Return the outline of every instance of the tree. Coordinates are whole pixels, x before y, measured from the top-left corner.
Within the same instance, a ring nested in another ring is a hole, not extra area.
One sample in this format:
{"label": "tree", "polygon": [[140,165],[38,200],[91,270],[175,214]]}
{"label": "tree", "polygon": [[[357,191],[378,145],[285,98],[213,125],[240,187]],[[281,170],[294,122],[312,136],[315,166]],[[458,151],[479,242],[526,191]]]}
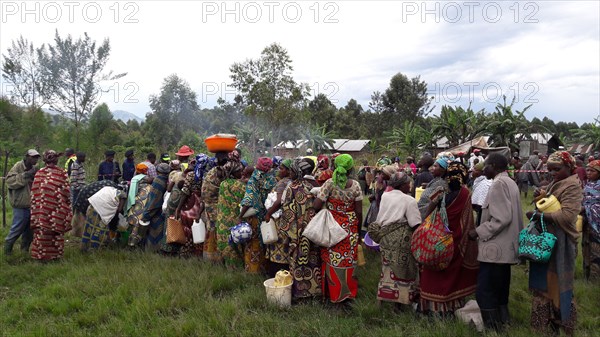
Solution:
{"label": "tree", "polygon": [[330,101],[324,93],[320,93],[311,100],[308,104],[309,120],[314,124],[323,126],[327,132],[333,131],[334,123],[334,117],[338,109]]}
{"label": "tree", "polygon": [[88,117],[92,110],[97,104],[101,90],[100,83],[106,80],[113,80],[123,77],[126,73],[113,75],[112,71],[107,73],[103,72],[110,55],[110,45],[107,38],[97,47],[95,42],[84,32],[84,37],[75,40],[69,35],[63,39],[56,30],[53,45],[43,46],[37,50],[41,69],[42,82],[50,88],[42,92],[52,109],[68,116],[74,120],[76,132],[76,148],[78,148],[81,125]]}
{"label": "tree", "polygon": [[398,148],[405,154],[410,155],[416,158],[419,150],[428,146],[433,142],[433,133],[412,121],[404,121],[404,122],[401,128],[395,128],[389,133],[387,146],[388,150],[392,150],[394,148]]}
{"label": "tree", "polygon": [[307,146],[314,150],[317,153],[321,153],[332,149],[334,144],[332,134],[326,130],[326,126],[320,126],[316,125],[311,127],[307,128],[302,132],[302,136],[308,141]]}
{"label": "tree", "polygon": [[[292,61],[286,49],[275,42],[262,50],[260,58],[247,60],[241,63],[234,63],[230,68],[231,86],[238,91],[234,104],[244,111],[251,129],[262,128],[266,135],[269,131],[272,144],[289,136],[289,121],[298,116],[304,107],[306,98],[309,94],[309,88],[307,84],[296,82],[291,75],[293,70]],[[257,144],[255,133],[250,144]],[[251,153],[256,154],[255,146]]]}
{"label": "tree", "polygon": [[114,120],[113,115],[106,103],[103,103],[94,109],[89,119],[88,135],[90,136],[87,138],[93,140],[95,146],[103,146],[108,148],[121,143],[119,129],[117,121]]}
{"label": "tree", "polygon": [[440,116],[432,118],[432,131],[438,138],[445,137],[448,139],[449,146],[453,147],[470,140],[481,134],[485,131],[485,125],[486,115],[483,109],[477,112],[472,111],[470,104],[466,110],[460,106],[452,107],[444,105],[441,109]]}
{"label": "tree", "polygon": [[581,128],[572,129],[571,132],[573,134],[574,138],[582,142],[589,144],[589,143],[593,144],[594,150],[600,150],[600,116],[595,118],[593,123],[586,123],[585,128],[583,124]]}
{"label": "tree", "polygon": [[531,125],[524,115],[525,113],[532,105],[528,105],[521,111],[515,110],[513,113],[513,107],[516,100],[516,95],[508,106],[506,100],[506,96],[503,96],[503,104],[498,103],[494,111],[491,115],[488,122],[485,123],[486,129],[491,135],[491,142],[496,146],[507,146],[511,148],[511,150],[518,150],[519,148],[518,142],[527,137],[531,129]]}
{"label": "tree", "polygon": [[4,60],[2,64],[2,76],[7,82],[11,84],[11,92],[13,101],[17,101],[19,105],[22,104],[26,105],[33,109],[37,107],[41,107],[45,102],[43,93],[47,92],[48,88],[50,87],[50,83],[42,81],[41,70],[38,54],[34,48],[32,43],[20,36],[16,41],[13,40],[11,46],[7,50],[7,55],[3,55]]}
{"label": "tree", "polygon": [[153,112],[147,115],[146,122],[144,126],[147,131],[151,133],[155,141],[159,146],[162,151],[166,151],[169,146],[177,144],[186,130],[194,129],[195,122],[199,111],[199,106],[197,102],[197,96],[186,81],[182,79],[175,74],[173,74],[164,79],[159,95],[152,95],[150,98],[150,106]]}
{"label": "tree", "polygon": [[401,125],[401,121],[406,121],[419,122],[433,110],[430,105],[433,98],[427,97],[427,85],[425,81],[421,81],[419,76],[410,79],[402,73],[398,73],[391,78],[389,87],[382,96],[383,111],[389,125],[394,126]]}

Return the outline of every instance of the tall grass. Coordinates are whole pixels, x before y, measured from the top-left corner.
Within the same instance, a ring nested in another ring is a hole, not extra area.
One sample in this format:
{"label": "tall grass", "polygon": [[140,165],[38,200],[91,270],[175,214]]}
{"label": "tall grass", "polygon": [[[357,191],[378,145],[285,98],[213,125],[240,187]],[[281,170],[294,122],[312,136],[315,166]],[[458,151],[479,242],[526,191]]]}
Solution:
{"label": "tall grass", "polygon": [[[422,318],[410,312],[397,312],[392,305],[378,305],[375,298],[380,269],[379,254],[366,250],[367,266],[358,268],[359,293],[352,310],[341,310],[335,306],[316,300],[301,303],[287,310],[280,309],[266,302],[263,285],[264,277],[231,270],[193,259],[185,260],[123,250],[106,250],[85,254],[81,253],[73,242],[68,242],[63,260],[55,263],[43,264],[31,260],[28,255],[17,251],[11,256],[0,258],[0,336],[264,336],[478,336],[474,328],[454,320],[442,321]],[[577,336],[597,336],[600,317],[600,286],[582,280],[581,263],[579,258],[575,287],[579,316]],[[526,265],[513,266],[510,305],[513,323],[506,336],[532,336],[529,326],[530,295],[527,289]],[[4,227],[0,232],[3,238],[8,232]],[[528,201],[523,200],[525,210]]]}

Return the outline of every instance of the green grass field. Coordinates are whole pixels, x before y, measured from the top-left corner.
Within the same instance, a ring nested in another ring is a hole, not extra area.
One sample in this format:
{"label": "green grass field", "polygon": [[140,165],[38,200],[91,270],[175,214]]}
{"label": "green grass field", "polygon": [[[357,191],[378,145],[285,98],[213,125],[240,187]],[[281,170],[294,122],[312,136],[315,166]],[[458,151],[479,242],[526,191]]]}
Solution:
{"label": "green grass field", "polygon": [[[38,263],[17,250],[13,256],[0,258],[0,336],[441,336],[477,336],[475,329],[455,320],[443,321],[421,318],[412,313],[395,311],[392,305],[378,306],[375,298],[380,266],[378,254],[366,250],[367,266],[357,268],[360,287],[352,312],[348,312],[317,300],[297,305],[287,310],[280,309],[266,302],[262,276],[248,275],[241,271],[231,271],[196,260],[184,260],[122,250],[107,250],[86,254],[80,253],[75,244],[68,243],[63,261],[47,264]],[[581,262],[579,257],[575,288],[579,314],[577,336],[597,336],[600,328],[600,286],[582,280]],[[513,323],[506,336],[532,336],[529,326],[530,294],[527,289],[526,265],[513,266],[510,307]],[[0,233],[3,239],[9,229],[1,228]]]}

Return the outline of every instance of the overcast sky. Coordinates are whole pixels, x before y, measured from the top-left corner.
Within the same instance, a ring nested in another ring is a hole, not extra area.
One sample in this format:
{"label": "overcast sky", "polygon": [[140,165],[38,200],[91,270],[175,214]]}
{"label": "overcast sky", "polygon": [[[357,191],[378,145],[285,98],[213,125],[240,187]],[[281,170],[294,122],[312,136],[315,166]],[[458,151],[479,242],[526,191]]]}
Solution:
{"label": "overcast sky", "polygon": [[[82,36],[85,31],[95,40],[110,39],[111,55],[107,70],[129,72],[127,76],[104,86],[113,88],[101,98],[114,110],[125,110],[143,117],[149,110],[148,97],[159,93],[163,78],[174,73],[185,79],[197,93],[201,107],[213,107],[219,96],[231,101],[236,93],[229,87],[229,68],[233,63],[259,57],[261,49],[276,41],[287,49],[293,61],[295,80],[310,84],[313,93],[324,93],[338,106],[343,106],[353,97],[367,110],[372,92],[385,91],[393,74],[401,72],[410,77],[419,76],[427,83],[438,112],[442,104],[467,106],[471,100],[475,108],[492,111],[503,94],[517,99],[517,111],[532,103],[527,119],[548,117],[556,121],[592,122],[600,113],[600,6],[598,1],[569,1],[507,2],[477,1],[461,2],[399,1],[282,1],[120,1],[93,2],[65,1],[4,1],[0,2],[0,51],[4,55],[12,40],[22,35],[38,46],[52,41],[55,29],[62,35]],[[2,92],[8,91],[8,84],[2,82]]]}

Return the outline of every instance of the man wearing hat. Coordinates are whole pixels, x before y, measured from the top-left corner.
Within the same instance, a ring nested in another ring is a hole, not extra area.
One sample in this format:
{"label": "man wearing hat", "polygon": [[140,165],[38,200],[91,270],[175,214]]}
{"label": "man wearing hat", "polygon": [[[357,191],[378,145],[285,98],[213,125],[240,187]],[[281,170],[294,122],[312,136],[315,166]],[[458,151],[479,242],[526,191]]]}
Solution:
{"label": "man wearing hat", "polygon": [[21,237],[21,249],[27,253],[33,238],[33,234],[30,228],[30,202],[31,198],[30,193],[34,177],[37,170],[36,164],[40,157],[40,155],[34,148],[27,151],[23,160],[16,163],[11,169],[6,177],[6,183],[8,187],[9,197],[9,201],[13,209],[13,221],[8,235],[5,240],[5,244],[4,249],[5,255],[11,255],[14,243]]}
{"label": "man wearing hat", "polygon": [[135,174],[135,173],[134,150],[130,149],[125,152],[125,156],[126,158],[123,163],[122,165],[123,173],[123,180],[129,182],[130,182]]}
{"label": "man wearing hat", "polygon": [[167,153],[162,153],[160,159],[161,163],[163,163],[170,164],[171,160],[170,155]]}
{"label": "man wearing hat", "polygon": [[98,175],[98,181],[103,180],[111,180],[117,183],[119,182],[119,178],[121,177],[121,173],[118,162],[114,162],[115,151],[111,150],[107,150],[105,153],[105,161],[101,162],[99,166]]}
{"label": "man wearing hat", "polygon": [[190,156],[194,154],[194,151],[188,146],[186,145],[182,145],[176,154],[178,157],[177,159],[180,161],[180,165],[182,170],[186,170],[188,166],[189,155]]}

